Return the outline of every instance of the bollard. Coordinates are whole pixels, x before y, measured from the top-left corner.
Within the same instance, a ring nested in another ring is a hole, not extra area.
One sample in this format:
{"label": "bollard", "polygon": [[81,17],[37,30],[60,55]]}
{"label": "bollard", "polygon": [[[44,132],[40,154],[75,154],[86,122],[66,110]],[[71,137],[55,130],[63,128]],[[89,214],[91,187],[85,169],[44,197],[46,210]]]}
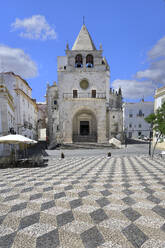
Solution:
{"label": "bollard", "polygon": [[64,158],[65,156],[63,152],[61,154],[61,158]]}
{"label": "bollard", "polygon": [[111,157],[111,152],[108,152],[108,157]]}

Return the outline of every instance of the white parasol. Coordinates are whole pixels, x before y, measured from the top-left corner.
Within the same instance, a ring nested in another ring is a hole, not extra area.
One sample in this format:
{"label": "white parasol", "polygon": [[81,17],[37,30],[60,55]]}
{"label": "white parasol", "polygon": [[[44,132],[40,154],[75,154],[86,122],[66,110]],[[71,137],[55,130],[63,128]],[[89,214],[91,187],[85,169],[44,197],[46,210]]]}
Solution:
{"label": "white parasol", "polygon": [[8,135],[0,137],[0,143],[11,144],[18,144],[22,143],[27,144],[34,144],[38,142],[34,140],[33,140],[21,135],[17,134],[13,135],[15,134],[12,134]]}
{"label": "white parasol", "polygon": [[[37,143],[37,141],[33,140],[21,135],[17,134],[8,134],[10,135],[2,136],[0,138],[0,143],[9,144],[33,144]],[[15,161],[16,159],[16,147],[15,149]]]}

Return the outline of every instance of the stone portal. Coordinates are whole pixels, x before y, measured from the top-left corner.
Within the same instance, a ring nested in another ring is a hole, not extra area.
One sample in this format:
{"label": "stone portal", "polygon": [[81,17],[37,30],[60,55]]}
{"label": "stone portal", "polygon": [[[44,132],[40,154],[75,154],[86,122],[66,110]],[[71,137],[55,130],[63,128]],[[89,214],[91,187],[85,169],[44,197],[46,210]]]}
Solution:
{"label": "stone portal", "polygon": [[73,142],[97,142],[97,123],[95,115],[91,110],[81,110],[76,113],[73,118],[73,124],[72,122],[73,127],[72,138]]}

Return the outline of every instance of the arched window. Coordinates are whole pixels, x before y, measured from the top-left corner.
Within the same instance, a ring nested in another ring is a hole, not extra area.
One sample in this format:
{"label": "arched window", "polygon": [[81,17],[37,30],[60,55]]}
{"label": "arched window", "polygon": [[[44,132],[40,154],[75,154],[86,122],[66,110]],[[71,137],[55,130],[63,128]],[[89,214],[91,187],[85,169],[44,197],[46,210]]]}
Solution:
{"label": "arched window", "polygon": [[93,67],[93,56],[89,54],[86,56],[86,67],[91,68]]}
{"label": "arched window", "polygon": [[139,116],[142,117],[143,115],[142,110],[139,110]]}
{"label": "arched window", "polygon": [[79,55],[76,55],[75,60],[75,66],[76,68],[80,68],[83,67],[83,59],[81,54],[77,54]]}

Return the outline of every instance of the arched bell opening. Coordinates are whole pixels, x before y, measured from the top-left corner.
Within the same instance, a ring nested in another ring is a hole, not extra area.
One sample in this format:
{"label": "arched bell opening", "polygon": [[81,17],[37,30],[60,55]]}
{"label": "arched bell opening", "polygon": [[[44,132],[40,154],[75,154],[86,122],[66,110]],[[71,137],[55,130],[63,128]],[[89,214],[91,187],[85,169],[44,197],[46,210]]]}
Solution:
{"label": "arched bell opening", "polygon": [[83,59],[81,54],[77,54],[79,55],[76,55],[75,60],[75,66],[76,68],[80,68],[83,67]]}
{"label": "arched bell opening", "polygon": [[88,68],[92,68],[94,65],[93,60],[93,56],[90,54],[89,53],[86,57],[86,67]]}

